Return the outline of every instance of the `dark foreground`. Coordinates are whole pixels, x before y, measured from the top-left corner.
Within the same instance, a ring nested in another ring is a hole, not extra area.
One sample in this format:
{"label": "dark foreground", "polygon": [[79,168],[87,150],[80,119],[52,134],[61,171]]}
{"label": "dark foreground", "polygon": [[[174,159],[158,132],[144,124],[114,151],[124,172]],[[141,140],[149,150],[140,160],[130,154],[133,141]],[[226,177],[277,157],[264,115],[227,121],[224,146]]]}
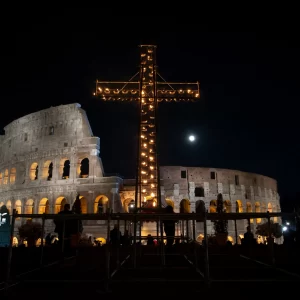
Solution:
{"label": "dark foreground", "polygon": [[[250,299],[254,297],[260,299],[268,297],[279,297],[286,294],[298,293],[300,281],[299,262],[294,256],[293,251],[288,252],[283,248],[275,251],[276,260],[278,264],[276,269],[268,264],[270,260],[268,248],[263,248],[248,252],[239,247],[225,248],[211,248],[209,252],[209,283],[205,278],[205,254],[202,248],[187,244],[166,253],[164,265],[158,248],[145,247],[137,247],[136,256],[136,268],[134,268],[134,248],[110,249],[110,260],[108,265],[106,247],[89,247],[79,249],[76,255],[62,261],[59,251],[55,249],[44,249],[43,268],[40,268],[40,249],[14,249],[12,270],[10,282],[11,286],[6,292],[0,291],[0,299],[6,296],[10,299],[26,298],[37,299],[71,298],[76,299],[91,297],[106,299],[128,298],[135,299],[159,297],[202,297],[207,295],[212,299],[228,298],[233,299]],[[0,269],[1,281],[5,280],[5,260],[1,260]],[[37,269],[21,276],[17,275],[30,270]],[[110,280],[107,279],[109,265]],[[2,259],[6,256],[1,254]]]}

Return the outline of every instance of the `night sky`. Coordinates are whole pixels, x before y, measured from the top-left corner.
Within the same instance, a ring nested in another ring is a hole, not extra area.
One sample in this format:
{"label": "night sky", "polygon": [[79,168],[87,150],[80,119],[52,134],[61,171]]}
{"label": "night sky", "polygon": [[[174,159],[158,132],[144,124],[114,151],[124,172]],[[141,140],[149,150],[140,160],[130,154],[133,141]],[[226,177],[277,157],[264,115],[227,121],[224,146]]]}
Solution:
{"label": "night sky", "polygon": [[[193,24],[183,24],[179,20],[172,20],[172,26],[147,27],[144,34],[140,26],[133,28],[126,22],[122,26],[98,21],[94,15],[81,16],[78,11],[58,16],[43,16],[39,18],[20,18],[18,26],[3,37],[7,46],[1,49],[1,69],[2,77],[0,93],[2,107],[0,122],[1,128],[16,119],[29,113],[61,104],[80,103],[87,112],[94,134],[100,137],[100,153],[107,174],[118,173],[125,178],[134,178],[137,130],[137,105],[133,103],[102,102],[92,96],[95,80],[127,80],[138,71],[139,57],[139,44],[156,44],[158,71],[167,81],[201,81],[201,100],[197,103],[161,103],[159,109],[159,148],[161,165],[174,165],[197,166],[236,169],[263,174],[277,179],[283,209],[289,211],[297,201],[299,178],[299,115],[297,107],[299,82],[299,50],[294,33],[275,29],[261,30],[257,32],[221,32],[209,30],[209,26]],[[187,142],[188,133],[197,135],[197,142],[193,144]]]}

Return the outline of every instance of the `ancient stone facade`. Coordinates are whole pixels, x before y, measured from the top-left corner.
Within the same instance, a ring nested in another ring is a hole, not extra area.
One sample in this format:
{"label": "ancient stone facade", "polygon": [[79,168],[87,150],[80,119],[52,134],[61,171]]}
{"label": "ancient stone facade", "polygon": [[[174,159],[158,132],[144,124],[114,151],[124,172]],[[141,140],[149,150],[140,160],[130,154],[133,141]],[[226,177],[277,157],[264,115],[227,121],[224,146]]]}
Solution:
{"label": "ancient stone facade", "polygon": [[[105,177],[100,155],[100,141],[98,137],[94,137],[85,112],[81,109],[79,104],[72,104],[53,107],[28,115],[14,121],[5,127],[5,135],[0,136],[0,207],[5,204],[10,211],[14,208],[20,213],[32,214],[53,213],[58,213],[66,202],[72,204],[79,192],[83,213],[98,213],[98,202],[102,202],[105,211],[109,207],[115,212],[127,212],[129,203],[135,199],[135,180],[123,180],[118,177]],[[210,212],[215,212],[217,195],[222,193],[227,212],[280,212],[279,196],[277,192],[277,184],[274,179],[260,175],[233,170],[191,167],[166,166],[160,168],[161,178],[161,192],[164,203],[172,205],[176,212],[194,212],[205,208]],[[84,232],[97,237],[106,237],[106,227],[103,221],[84,221]],[[237,237],[235,233],[235,226],[233,221],[229,221],[229,236],[234,243],[246,231],[247,221],[237,221]],[[142,234],[155,233],[157,228],[147,224],[142,227]],[[197,223],[196,233],[200,240],[203,233],[203,223]],[[186,228],[178,225],[177,234],[186,233]],[[53,221],[47,221],[47,231],[53,230]],[[257,219],[250,221],[253,228],[263,220]],[[208,223],[208,233],[213,233],[212,224]],[[16,229],[24,220],[16,219]],[[187,230],[191,236],[192,231],[190,223]]]}
{"label": "ancient stone facade", "polygon": [[[10,211],[14,208],[20,213],[58,213],[65,203],[73,203],[79,192],[83,213],[97,212],[98,202],[102,200],[105,207],[110,207],[115,211],[122,211],[119,190],[122,180],[117,177],[104,177],[102,163],[99,156],[100,150],[100,141],[98,137],[94,137],[88,120],[85,111],[81,109],[79,104],[72,104],[53,107],[28,115],[14,121],[5,127],[5,135],[0,136],[0,206],[5,204]],[[16,220],[16,228],[20,225],[23,220]],[[89,226],[84,227],[89,231]],[[53,223],[49,222],[48,227]]]}

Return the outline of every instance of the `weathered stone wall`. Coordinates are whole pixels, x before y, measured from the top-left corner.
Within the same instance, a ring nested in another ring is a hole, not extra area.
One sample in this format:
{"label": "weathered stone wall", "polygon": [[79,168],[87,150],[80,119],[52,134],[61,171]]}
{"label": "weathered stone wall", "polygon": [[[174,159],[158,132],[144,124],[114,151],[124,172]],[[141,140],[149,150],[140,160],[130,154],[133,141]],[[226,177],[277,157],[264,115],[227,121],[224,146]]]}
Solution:
{"label": "weathered stone wall", "polygon": [[[97,202],[103,197],[106,207],[110,207],[115,211],[122,211],[121,202],[119,196],[119,189],[123,181],[117,177],[104,177],[104,172],[101,160],[99,156],[100,150],[100,139],[93,136],[85,111],[81,109],[79,104],[71,104],[53,107],[28,115],[14,121],[5,127],[5,135],[0,136],[0,206],[5,204],[11,212],[14,207],[21,213],[42,213],[46,211],[50,213],[57,213],[65,203],[73,203],[78,192],[80,193],[84,212],[94,213],[97,208]],[[88,165],[88,172],[82,173],[81,166],[84,158]],[[52,162],[52,166],[51,179],[49,175],[49,167]],[[64,173],[66,162],[68,166],[68,174]],[[21,220],[17,220],[16,228],[21,224]]]}

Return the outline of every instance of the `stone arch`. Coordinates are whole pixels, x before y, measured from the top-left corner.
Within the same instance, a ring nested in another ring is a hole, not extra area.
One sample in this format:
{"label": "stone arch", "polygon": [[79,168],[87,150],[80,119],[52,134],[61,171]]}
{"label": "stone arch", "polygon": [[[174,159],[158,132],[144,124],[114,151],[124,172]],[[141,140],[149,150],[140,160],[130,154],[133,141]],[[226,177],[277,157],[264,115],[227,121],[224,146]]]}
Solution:
{"label": "stone arch", "polygon": [[267,211],[271,213],[273,212],[273,208],[271,203],[268,203],[267,207]]}
{"label": "stone arch", "polygon": [[232,236],[228,236],[227,239],[229,241],[233,244],[235,243],[233,237]]}
{"label": "stone arch", "polygon": [[199,213],[204,213],[205,211],[205,202],[202,200],[197,200],[195,204],[196,209],[196,213],[201,214]]}
{"label": "stone arch", "polygon": [[202,243],[204,239],[204,235],[203,234],[199,234],[197,238],[196,239],[197,242]]}
{"label": "stone arch", "polygon": [[224,200],[224,208],[226,213],[231,213],[232,212],[232,208],[231,201],[229,200]]}
{"label": "stone arch", "polygon": [[[249,202],[247,202],[246,205],[246,212],[248,213],[252,213],[253,212],[252,209],[252,204]],[[253,219],[250,219],[250,223],[253,223]]]}
{"label": "stone arch", "polygon": [[8,208],[9,214],[12,214],[12,204],[11,200],[7,200],[6,205],[7,210]]}
{"label": "stone arch", "polygon": [[42,179],[45,180],[51,180],[52,178],[52,176],[53,164],[51,160],[46,160],[48,161],[44,162],[42,173]]}
{"label": "stone arch", "polygon": [[32,199],[28,199],[25,204],[25,214],[33,214],[34,212],[34,200]]}
{"label": "stone arch", "polygon": [[[260,213],[261,212],[260,203],[259,202],[255,202],[255,213]],[[261,218],[256,218],[256,222],[257,224],[261,223]]]}
{"label": "stone arch", "polygon": [[77,176],[80,178],[87,178],[89,175],[89,158],[85,157],[83,159],[79,159],[77,165]]}
{"label": "stone arch", "polygon": [[39,163],[35,162],[31,164],[29,172],[29,176],[32,181],[39,179],[38,178],[38,164]]}
{"label": "stone arch", "polygon": [[[99,208],[102,206],[102,212],[105,213],[107,211],[108,203],[109,200],[107,196],[103,195],[99,195],[95,198],[94,205],[94,213],[99,213]],[[128,210],[125,210],[125,203],[126,199],[124,202],[124,210],[126,211]],[[100,207],[98,207],[99,205]]]}
{"label": "stone arch", "polygon": [[67,204],[67,201],[65,197],[62,196],[58,197],[55,201],[55,212],[56,214],[63,210],[64,209],[64,205]]}
{"label": "stone arch", "polygon": [[243,212],[243,208],[242,201],[240,200],[236,200],[236,212],[238,213],[242,213]]}
{"label": "stone arch", "polygon": [[165,199],[168,206],[172,206],[173,208],[173,210],[175,205],[173,200],[166,198],[168,199]]}
{"label": "stone arch", "polygon": [[87,200],[84,196],[80,196],[79,198],[81,203],[81,210],[82,214],[87,214],[88,212],[88,204]]}
{"label": "stone arch", "polygon": [[10,174],[10,184],[14,184],[16,180],[16,169],[14,166],[12,169],[11,167]]}
{"label": "stone arch", "polygon": [[70,160],[68,158],[64,158],[60,160],[59,171],[59,178],[62,179],[68,179],[70,176]]}
{"label": "stone arch", "polygon": [[129,203],[130,205],[131,201],[135,201],[134,199],[129,197],[130,198],[126,198],[123,202],[123,208],[125,212],[129,212]]}
{"label": "stone arch", "polygon": [[217,209],[217,200],[211,200],[210,203],[210,207],[209,212],[212,213],[216,213]]}
{"label": "stone arch", "polygon": [[187,199],[182,199],[180,203],[180,213],[188,213],[192,212],[190,210],[190,205],[191,205],[189,200]]}
{"label": "stone arch", "polygon": [[4,202],[2,201],[0,201],[0,209],[4,204]]}
{"label": "stone arch", "polygon": [[[17,214],[21,214],[22,212],[22,204],[21,200],[16,200],[15,203],[15,207]],[[21,218],[16,218],[19,219]]]}
{"label": "stone arch", "polygon": [[4,174],[3,184],[6,184],[4,185],[8,184],[9,174],[9,173],[8,169],[5,169]]}
{"label": "stone arch", "polygon": [[38,212],[40,214],[46,213],[44,214],[49,214],[50,212],[50,207],[48,198],[43,198],[40,200]]}

